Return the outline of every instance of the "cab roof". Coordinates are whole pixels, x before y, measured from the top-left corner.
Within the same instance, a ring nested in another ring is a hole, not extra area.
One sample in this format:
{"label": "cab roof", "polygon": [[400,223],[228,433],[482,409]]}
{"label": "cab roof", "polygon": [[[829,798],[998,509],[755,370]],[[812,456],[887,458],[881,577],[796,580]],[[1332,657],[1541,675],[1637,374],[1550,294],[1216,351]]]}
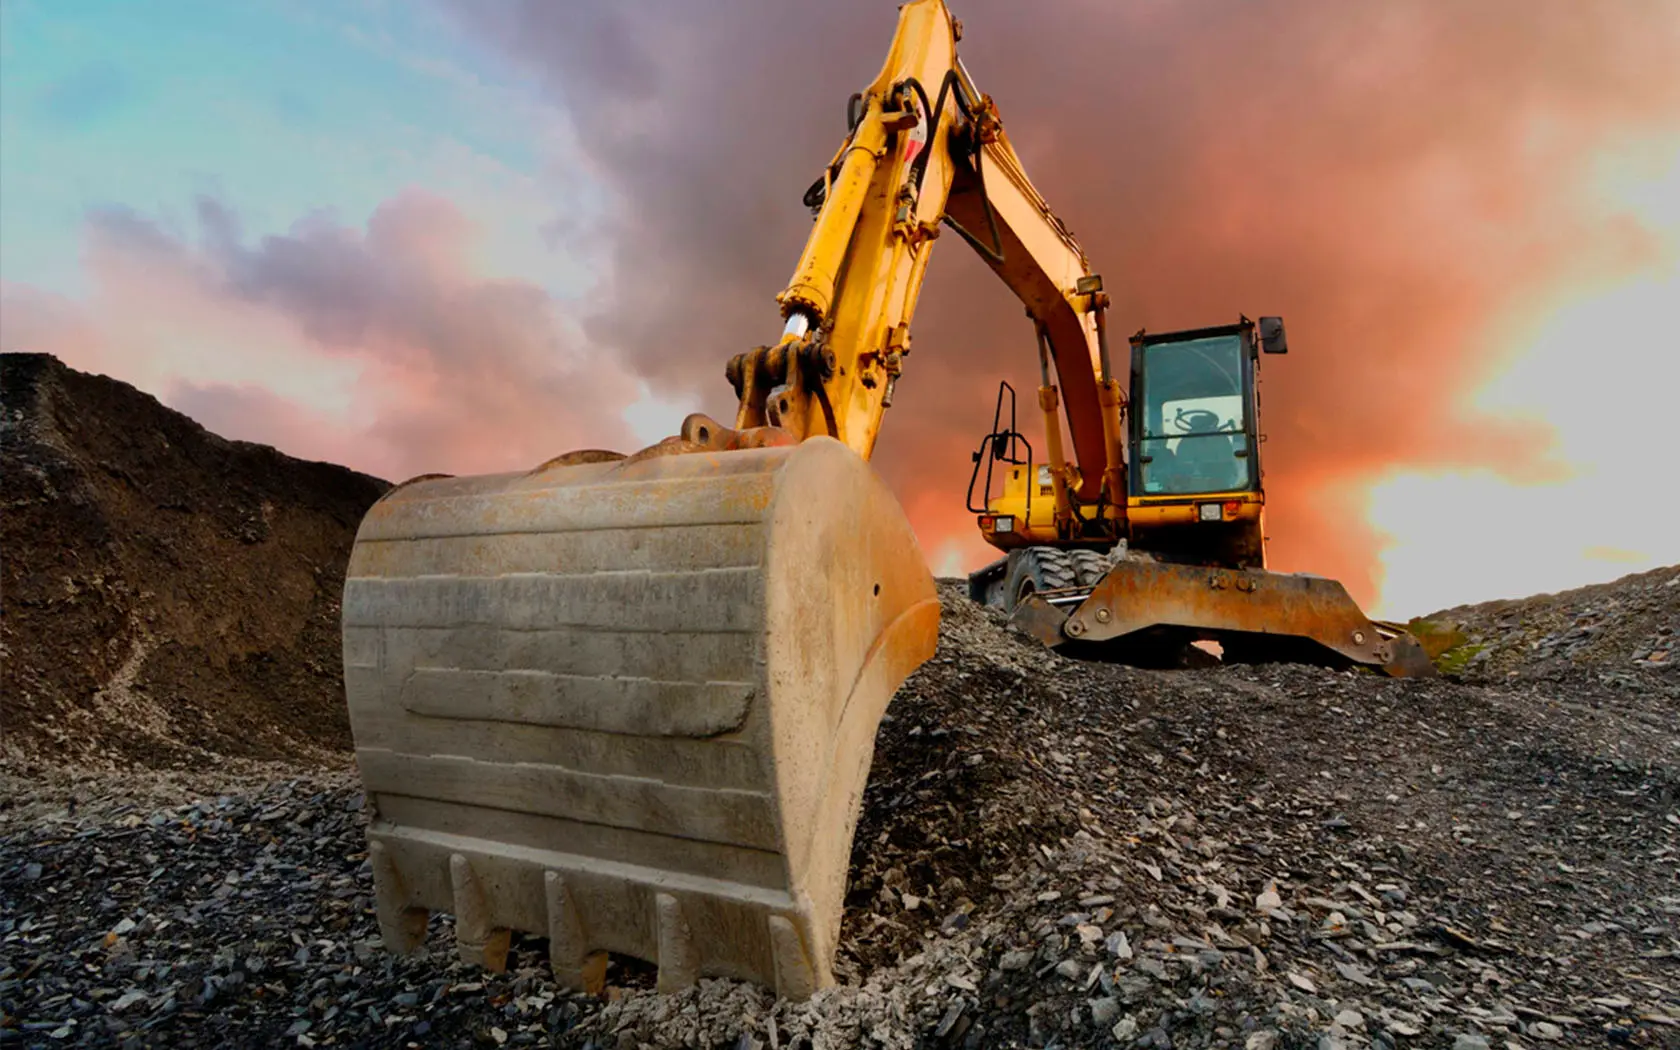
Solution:
{"label": "cab roof", "polygon": [[1239,335],[1253,331],[1253,323],[1245,318],[1237,323],[1225,325],[1165,332],[1151,333],[1141,329],[1131,337],[1131,344],[1145,346],[1165,343],[1182,342],[1231,335]]}

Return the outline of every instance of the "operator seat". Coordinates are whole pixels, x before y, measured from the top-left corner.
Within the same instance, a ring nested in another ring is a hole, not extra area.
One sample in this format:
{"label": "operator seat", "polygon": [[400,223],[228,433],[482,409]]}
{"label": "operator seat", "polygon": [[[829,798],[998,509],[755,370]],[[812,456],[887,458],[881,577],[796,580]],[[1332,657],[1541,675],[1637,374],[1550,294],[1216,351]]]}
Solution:
{"label": "operator seat", "polygon": [[1143,465],[1144,493],[1171,493],[1181,488],[1182,473],[1183,469],[1173,449],[1164,441],[1154,442],[1149,454],[1151,460]]}
{"label": "operator seat", "polygon": [[1218,491],[1232,487],[1238,461],[1234,455],[1235,446],[1230,435],[1220,434],[1207,434],[1182,439],[1177,450],[1178,473],[1181,478],[1192,483],[1196,491]]}

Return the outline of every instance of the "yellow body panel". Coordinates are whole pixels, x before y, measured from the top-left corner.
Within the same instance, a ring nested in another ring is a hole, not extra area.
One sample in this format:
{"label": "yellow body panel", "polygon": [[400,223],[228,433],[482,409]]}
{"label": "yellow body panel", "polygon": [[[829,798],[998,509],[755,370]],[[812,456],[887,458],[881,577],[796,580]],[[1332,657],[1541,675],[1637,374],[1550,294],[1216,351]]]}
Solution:
{"label": "yellow body panel", "polygon": [[[1037,478],[1030,477],[1027,464],[1011,465],[1004,475],[1002,493],[988,504],[988,517],[981,518],[981,531],[987,542],[1004,549],[1039,544],[1052,544],[1059,541],[1055,524],[1055,494],[1047,466],[1040,465],[1031,471]],[[1011,527],[1000,532],[997,527],[999,518],[1008,519]]]}
{"label": "yellow body panel", "polygon": [[[987,513],[980,520],[981,535],[992,545],[1003,550],[1042,545],[1072,545],[1059,535],[1054,522],[1054,487],[1044,480],[1049,468],[1040,465],[1032,471],[1040,477],[1030,483],[1026,464],[1012,465],[1003,475],[1002,492],[988,503]],[[1200,516],[1200,505],[1212,503],[1220,504],[1220,524],[1259,526],[1263,518],[1264,498],[1263,493],[1239,491],[1165,497],[1128,497],[1126,515],[1134,534],[1146,534],[1162,529],[1188,529],[1211,524]],[[1079,517],[1091,521],[1099,511],[1097,505],[1079,507]],[[999,519],[1008,519],[1009,529],[999,529]]]}
{"label": "yellow body panel", "polygon": [[[1003,550],[1039,545],[1106,546],[1112,541],[1100,540],[1068,543],[1058,531],[1055,518],[1056,498],[1053,473],[1047,464],[1034,465],[1030,479],[1027,464],[1010,465],[1004,474],[1001,494],[988,502],[988,512],[980,521],[981,533],[988,543]],[[1074,508],[1073,515],[1078,521],[1093,521],[1100,514],[1111,519],[1117,516],[1112,507],[1090,504]],[[1070,488],[1077,488],[1083,479],[1077,468],[1069,465]],[[1008,529],[999,529],[999,519],[1008,519]]]}
{"label": "yellow body panel", "polygon": [[1166,497],[1133,497],[1129,499],[1128,516],[1135,530],[1146,530],[1166,526],[1202,524],[1204,520],[1199,517],[1199,509],[1202,504],[1217,503],[1221,505],[1221,522],[1259,522],[1264,504],[1263,494],[1258,492],[1236,491]]}

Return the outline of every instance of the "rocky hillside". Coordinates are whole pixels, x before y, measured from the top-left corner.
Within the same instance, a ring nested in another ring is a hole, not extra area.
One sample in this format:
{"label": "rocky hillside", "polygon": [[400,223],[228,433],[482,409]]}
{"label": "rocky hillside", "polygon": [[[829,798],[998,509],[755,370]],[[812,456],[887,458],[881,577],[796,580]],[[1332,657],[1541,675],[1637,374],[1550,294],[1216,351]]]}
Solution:
{"label": "rocky hillside", "polygon": [[224,440],[124,383],[74,371],[46,354],[0,354],[0,527],[4,714],[2,751],[12,765],[38,760],[188,765],[206,751],[225,755],[300,756],[349,747],[340,676],[338,605],[347,553],[360,518],[387,483],[333,465],[298,461],[264,446]]}
{"label": "rocky hillside", "polygon": [[1680,573],[1665,567],[1604,584],[1558,593],[1449,609],[1428,618],[1433,623],[1464,634],[1459,654],[1468,672],[1479,677],[1535,672],[1569,664],[1591,666],[1610,674],[1632,668],[1663,668],[1680,662]]}
{"label": "rocky hillside", "polygon": [[1490,679],[1400,681],[1293,665],[1158,672],[1068,661],[1013,633],[951,583],[941,585],[947,611],[938,656],[906,684],[882,728],[856,845],[836,988],[797,1005],[721,980],[673,997],[654,995],[647,966],[617,959],[602,1000],[566,994],[550,984],[543,941],[518,939],[508,973],[491,976],[456,962],[448,916],[435,916],[428,954],[398,960],[379,949],[357,783],[349,771],[300,768],[265,782],[206,773],[60,778],[4,785],[13,805],[0,813],[0,1031],[17,1046],[556,1046],[604,1048],[1033,1047],[1536,1050],[1552,1047],[1680,1047],[1680,676],[1672,665],[1553,662]]}

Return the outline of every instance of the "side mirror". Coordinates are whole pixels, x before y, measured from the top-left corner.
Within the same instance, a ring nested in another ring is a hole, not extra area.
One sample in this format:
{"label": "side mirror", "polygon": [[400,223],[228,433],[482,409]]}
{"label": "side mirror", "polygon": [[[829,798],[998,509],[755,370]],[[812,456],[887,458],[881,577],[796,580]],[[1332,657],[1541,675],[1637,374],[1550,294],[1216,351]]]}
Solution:
{"label": "side mirror", "polygon": [[1280,354],[1287,353],[1287,342],[1282,317],[1260,317],[1259,328],[1262,351],[1269,354]]}

